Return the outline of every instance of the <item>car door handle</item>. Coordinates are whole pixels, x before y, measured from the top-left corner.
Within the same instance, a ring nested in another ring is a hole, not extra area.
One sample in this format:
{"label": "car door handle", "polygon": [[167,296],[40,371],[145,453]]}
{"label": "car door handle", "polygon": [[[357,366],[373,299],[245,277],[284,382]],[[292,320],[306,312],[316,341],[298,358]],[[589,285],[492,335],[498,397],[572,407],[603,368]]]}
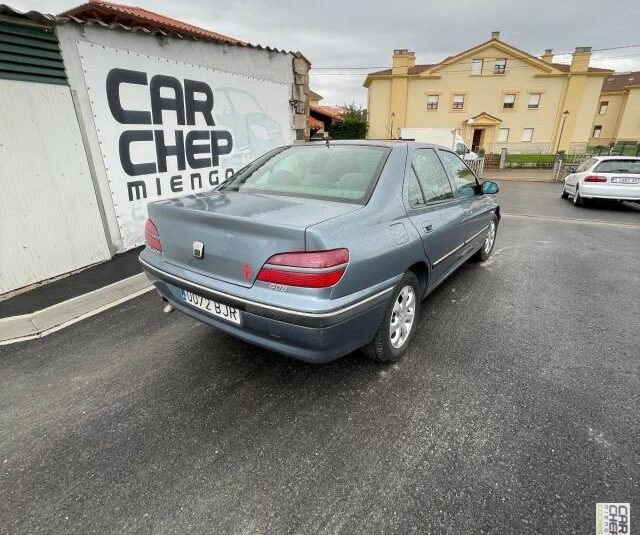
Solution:
{"label": "car door handle", "polygon": [[473,210],[469,208],[465,208],[464,211],[465,214],[467,215],[471,215],[473,212]]}
{"label": "car door handle", "polygon": [[432,223],[426,222],[424,222],[423,225],[424,230],[428,233],[432,231],[433,229]]}

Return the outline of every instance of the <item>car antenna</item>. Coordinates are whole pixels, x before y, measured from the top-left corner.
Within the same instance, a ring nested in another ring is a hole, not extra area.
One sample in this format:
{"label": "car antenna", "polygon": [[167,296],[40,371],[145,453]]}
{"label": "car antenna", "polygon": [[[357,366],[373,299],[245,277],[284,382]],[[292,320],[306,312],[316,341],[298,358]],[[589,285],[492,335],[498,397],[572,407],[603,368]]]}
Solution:
{"label": "car antenna", "polygon": [[324,132],[325,143],[326,143],[327,148],[331,147],[330,146],[329,141],[329,137],[328,132]]}

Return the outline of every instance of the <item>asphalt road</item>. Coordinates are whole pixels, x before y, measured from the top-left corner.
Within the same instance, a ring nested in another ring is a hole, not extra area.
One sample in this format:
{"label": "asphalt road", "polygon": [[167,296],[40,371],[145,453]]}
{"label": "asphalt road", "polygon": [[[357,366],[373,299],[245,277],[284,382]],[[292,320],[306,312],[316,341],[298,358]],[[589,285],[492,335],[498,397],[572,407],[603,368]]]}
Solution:
{"label": "asphalt road", "polygon": [[378,365],[354,354],[328,365],[316,366],[293,361],[233,339],[181,315],[163,316],[158,298],[150,293],[42,339],[0,348],[0,532],[5,533],[324,533],[422,533],[445,534],[510,533],[594,533],[596,502],[631,502],[632,524],[637,530],[640,507],[640,208],[627,207],[576,208],[559,198],[559,185],[502,184],[503,219],[494,256],[484,265],[468,264],[430,296],[423,306],[419,334],[404,361],[392,366]]}

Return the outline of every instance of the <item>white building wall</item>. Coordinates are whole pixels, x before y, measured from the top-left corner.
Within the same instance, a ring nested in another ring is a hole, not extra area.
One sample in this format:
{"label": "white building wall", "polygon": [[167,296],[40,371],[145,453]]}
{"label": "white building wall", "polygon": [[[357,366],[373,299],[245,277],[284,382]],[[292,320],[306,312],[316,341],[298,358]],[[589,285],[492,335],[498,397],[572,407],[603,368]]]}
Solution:
{"label": "white building wall", "polygon": [[[104,207],[105,225],[113,252],[122,252],[128,248],[123,240],[109,184],[109,176],[104,161],[96,121],[91,101],[91,92],[86,88],[85,76],[78,46],[79,42],[91,43],[179,62],[183,62],[287,85],[289,96],[294,92],[293,55],[286,53],[271,52],[254,48],[220,44],[168,37],[160,38],[141,32],[105,29],[98,26],[80,25],[69,23],[56,28],[70,86],[77,96],[77,103],[94,165],[98,192]],[[288,102],[282,102],[291,118],[285,142],[293,141],[295,137],[293,126],[293,114]]]}
{"label": "white building wall", "polygon": [[0,294],[10,291],[108,259],[110,255],[87,160],[69,88],[65,86],[0,79],[0,194]]}

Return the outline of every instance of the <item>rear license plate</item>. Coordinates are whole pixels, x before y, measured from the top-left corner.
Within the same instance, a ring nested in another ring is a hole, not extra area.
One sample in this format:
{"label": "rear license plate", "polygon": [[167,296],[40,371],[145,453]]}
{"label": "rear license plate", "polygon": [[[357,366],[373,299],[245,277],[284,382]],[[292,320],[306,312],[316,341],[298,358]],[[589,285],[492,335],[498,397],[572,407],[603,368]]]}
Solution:
{"label": "rear license plate", "polygon": [[241,324],[240,313],[237,309],[221,303],[211,300],[207,298],[180,288],[181,299],[185,302],[214,316],[231,322],[239,325]]}
{"label": "rear license plate", "polygon": [[632,177],[613,177],[611,180],[612,183],[625,184],[640,184],[640,178]]}

